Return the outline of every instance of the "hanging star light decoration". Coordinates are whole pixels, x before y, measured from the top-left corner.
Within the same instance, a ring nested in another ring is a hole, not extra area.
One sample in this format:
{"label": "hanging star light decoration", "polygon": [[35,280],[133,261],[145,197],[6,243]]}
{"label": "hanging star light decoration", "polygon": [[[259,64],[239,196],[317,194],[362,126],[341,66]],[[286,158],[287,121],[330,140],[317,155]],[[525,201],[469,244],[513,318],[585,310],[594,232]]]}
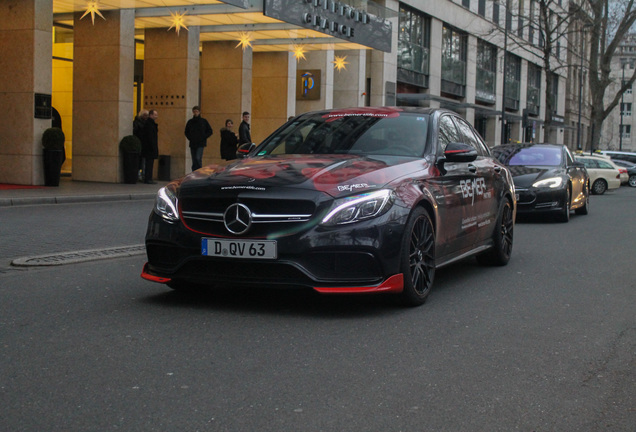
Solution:
{"label": "hanging star light decoration", "polygon": [[101,18],[105,20],[104,16],[102,14],[99,10],[100,5],[99,4],[99,0],[90,0],[86,2],[88,3],[87,4],[85,13],[81,16],[80,20],[90,13],[92,21],[93,26],[94,24],[95,14],[99,15]]}
{"label": "hanging star light decoration", "polygon": [[305,53],[305,49],[304,45],[298,45],[294,44],[293,47],[293,54],[297,61],[298,63],[301,59],[306,60]]}
{"label": "hanging star light decoration", "polygon": [[334,64],[334,68],[338,70],[339,72],[342,70],[346,70],[346,65],[349,63],[344,60],[346,60],[346,56],[341,57],[339,56],[335,56],[335,60],[332,63]]}
{"label": "hanging star light decoration", "polygon": [[236,48],[240,46],[241,46],[244,52],[247,47],[253,48],[252,47],[251,43],[252,39],[252,35],[250,33],[246,32],[240,32],[239,35],[239,43],[234,47]]}
{"label": "hanging star light decoration", "polygon": [[181,28],[184,28],[189,31],[187,26],[185,25],[184,18],[185,14],[186,16],[187,11],[185,11],[181,13],[179,12],[170,12],[171,16],[171,25],[168,29],[168,31],[172,29],[174,27],[177,34],[178,36]]}

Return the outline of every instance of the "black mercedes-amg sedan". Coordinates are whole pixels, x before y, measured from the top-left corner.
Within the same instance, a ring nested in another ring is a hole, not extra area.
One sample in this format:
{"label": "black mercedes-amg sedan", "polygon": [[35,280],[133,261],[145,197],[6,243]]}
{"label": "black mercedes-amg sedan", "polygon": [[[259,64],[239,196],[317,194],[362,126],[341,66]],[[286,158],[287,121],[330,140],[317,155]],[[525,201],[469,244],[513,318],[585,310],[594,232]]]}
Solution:
{"label": "black mercedes-amg sedan", "polygon": [[380,107],[325,110],[303,114],[285,123],[244,158],[223,164],[206,166],[167,185],[159,191],[149,219],[146,242],[148,260],[141,277],[180,290],[195,290],[205,286],[282,286],[309,287],[321,293],[395,293],[408,305],[421,305],[430,293],[436,268],[473,256],[482,264],[505,265],[511,256],[516,205],[514,187],[508,168],[496,160],[472,126],[454,112],[439,109]]}
{"label": "black mercedes-amg sedan", "polygon": [[549,144],[521,143],[496,146],[491,149],[493,154],[499,161],[507,166],[512,173],[517,197],[517,207],[519,215],[533,213],[545,213],[552,214],[559,222],[569,222],[571,210],[580,215],[587,215],[589,211],[590,179],[587,171],[584,165],[576,161],[566,146],[558,144]]}

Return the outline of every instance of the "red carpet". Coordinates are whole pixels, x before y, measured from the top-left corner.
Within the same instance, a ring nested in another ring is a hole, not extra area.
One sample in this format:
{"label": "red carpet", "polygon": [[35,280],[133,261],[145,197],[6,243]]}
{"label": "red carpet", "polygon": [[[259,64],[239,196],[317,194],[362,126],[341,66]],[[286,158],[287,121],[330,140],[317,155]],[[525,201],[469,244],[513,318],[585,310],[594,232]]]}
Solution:
{"label": "red carpet", "polygon": [[0,184],[0,190],[24,189],[36,189],[45,188],[45,186],[40,186],[24,185],[4,184]]}

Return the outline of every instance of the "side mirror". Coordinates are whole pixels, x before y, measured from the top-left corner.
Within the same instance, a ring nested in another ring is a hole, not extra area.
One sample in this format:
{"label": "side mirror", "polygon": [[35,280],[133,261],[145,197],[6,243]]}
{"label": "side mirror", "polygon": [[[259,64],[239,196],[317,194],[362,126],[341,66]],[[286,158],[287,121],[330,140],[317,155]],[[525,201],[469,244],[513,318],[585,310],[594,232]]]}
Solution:
{"label": "side mirror", "polygon": [[249,157],[250,152],[256,147],[255,143],[244,143],[238,147],[236,154],[237,159],[243,159]]}
{"label": "side mirror", "polygon": [[444,152],[444,155],[446,162],[470,162],[476,160],[478,154],[476,150],[473,146],[462,143],[455,142],[448,144]]}

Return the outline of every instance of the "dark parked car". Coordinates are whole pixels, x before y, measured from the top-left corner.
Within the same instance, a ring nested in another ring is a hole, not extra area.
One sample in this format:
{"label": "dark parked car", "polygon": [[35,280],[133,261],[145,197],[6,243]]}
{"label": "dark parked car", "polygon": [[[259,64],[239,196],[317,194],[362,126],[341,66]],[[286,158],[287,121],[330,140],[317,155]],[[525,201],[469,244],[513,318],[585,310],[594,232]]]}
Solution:
{"label": "dark parked car", "polygon": [[421,305],[431,290],[436,268],[473,255],[483,264],[504,265],[509,261],[512,247],[516,203],[510,172],[494,158],[474,129],[458,115],[447,110],[383,107],[328,110],[306,113],[289,121],[243,158],[224,165],[209,165],[161,188],[150,217],[146,238],[148,260],[141,277],[166,284],[175,289],[193,290],[208,285],[305,286],[322,293],[397,293],[407,305]]}
{"label": "dark parked car", "polygon": [[628,180],[627,184],[631,187],[636,187],[636,163],[626,161],[617,159],[613,159],[612,162],[616,165],[623,168],[627,169],[628,175]]}
{"label": "dark parked car", "polygon": [[547,144],[534,144],[511,144],[493,147],[492,151],[495,157],[509,168],[513,176],[517,198],[518,214],[537,213],[553,213],[559,221],[568,222],[570,217],[570,211],[574,209],[577,214],[586,215],[589,210],[589,202],[590,184],[588,174],[583,164],[575,161],[568,148],[563,145]]}

